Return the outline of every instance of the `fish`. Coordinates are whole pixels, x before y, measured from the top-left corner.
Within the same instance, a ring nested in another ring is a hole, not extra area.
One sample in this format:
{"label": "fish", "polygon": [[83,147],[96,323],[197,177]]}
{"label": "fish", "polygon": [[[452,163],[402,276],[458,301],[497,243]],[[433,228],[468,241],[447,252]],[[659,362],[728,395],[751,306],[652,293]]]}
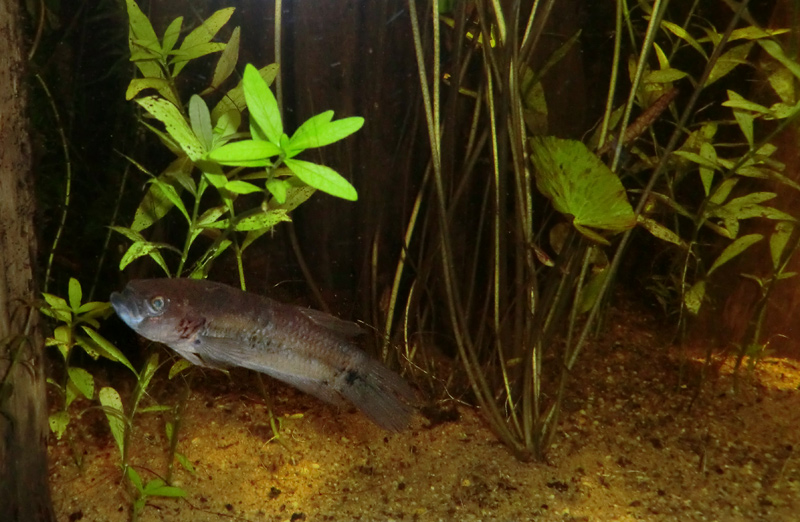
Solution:
{"label": "fish", "polygon": [[360,349],[354,339],[364,332],[359,325],[314,309],[291,305],[214,281],[180,278],[132,279],[121,292],[113,292],[109,300],[120,319],[141,336],[166,345],[194,365],[217,369],[241,367],[266,374],[330,404],[341,407],[351,404],[384,430],[398,432],[408,427],[414,412],[414,391],[405,380]]}

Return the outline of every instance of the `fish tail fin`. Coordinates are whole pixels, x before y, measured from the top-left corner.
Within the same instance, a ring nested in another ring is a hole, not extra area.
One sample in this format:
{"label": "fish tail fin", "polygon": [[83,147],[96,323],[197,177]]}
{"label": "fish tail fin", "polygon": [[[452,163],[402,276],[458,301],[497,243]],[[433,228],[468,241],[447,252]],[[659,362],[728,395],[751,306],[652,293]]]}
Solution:
{"label": "fish tail fin", "polygon": [[369,359],[360,362],[359,367],[346,370],[341,373],[338,379],[338,390],[342,395],[375,423],[386,430],[398,432],[408,427],[415,409],[409,403],[414,400],[414,393],[410,386],[399,376],[376,361]]}

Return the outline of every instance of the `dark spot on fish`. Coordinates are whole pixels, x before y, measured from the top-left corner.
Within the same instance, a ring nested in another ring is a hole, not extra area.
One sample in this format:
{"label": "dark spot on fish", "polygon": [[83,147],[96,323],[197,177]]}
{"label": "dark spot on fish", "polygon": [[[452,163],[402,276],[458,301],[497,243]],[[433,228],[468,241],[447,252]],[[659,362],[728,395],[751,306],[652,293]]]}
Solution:
{"label": "dark spot on fish", "polygon": [[347,372],[346,379],[345,379],[347,384],[349,385],[353,385],[356,381],[361,379],[361,378],[357,371],[353,370],[348,370]]}

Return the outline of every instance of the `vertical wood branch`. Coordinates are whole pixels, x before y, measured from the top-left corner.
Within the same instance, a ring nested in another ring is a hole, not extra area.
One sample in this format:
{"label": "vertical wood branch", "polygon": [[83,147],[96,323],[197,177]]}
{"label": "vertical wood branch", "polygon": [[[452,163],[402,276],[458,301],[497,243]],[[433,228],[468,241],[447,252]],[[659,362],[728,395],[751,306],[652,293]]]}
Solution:
{"label": "vertical wood branch", "polygon": [[26,108],[26,87],[23,82],[24,62],[21,42],[19,2],[0,2],[0,142],[3,148],[0,157],[0,520],[7,522],[34,522],[55,520],[49,493],[46,453],[47,419],[44,376],[42,366],[42,339],[38,329],[37,313],[27,307],[35,295],[33,266],[36,256],[36,236],[33,225],[35,201],[31,165],[31,149],[28,134]]}

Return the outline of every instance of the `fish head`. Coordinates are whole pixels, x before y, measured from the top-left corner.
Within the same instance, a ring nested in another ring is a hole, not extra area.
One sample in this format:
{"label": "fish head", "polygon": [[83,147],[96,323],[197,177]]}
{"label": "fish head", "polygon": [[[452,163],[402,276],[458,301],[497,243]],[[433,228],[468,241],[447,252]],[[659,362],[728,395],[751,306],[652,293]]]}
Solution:
{"label": "fish head", "polygon": [[189,303],[189,298],[172,279],[145,279],[130,281],[122,292],[113,292],[110,298],[112,306],[119,317],[132,329],[147,339],[169,345],[180,343],[192,337],[201,326],[202,321],[195,317]]}

